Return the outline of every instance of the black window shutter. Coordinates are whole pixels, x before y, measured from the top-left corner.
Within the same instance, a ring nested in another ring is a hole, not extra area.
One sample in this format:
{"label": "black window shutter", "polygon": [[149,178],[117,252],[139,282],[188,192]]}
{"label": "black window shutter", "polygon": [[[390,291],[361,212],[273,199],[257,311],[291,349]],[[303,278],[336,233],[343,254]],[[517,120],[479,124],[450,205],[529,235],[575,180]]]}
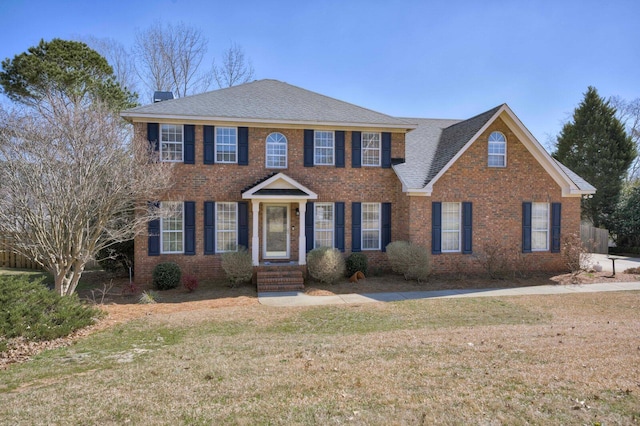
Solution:
{"label": "black window shutter", "polygon": [[382,228],[381,241],[382,245],[381,250],[382,252],[386,252],[386,246],[391,243],[391,217],[392,219],[391,210],[391,203],[381,203],[381,222]]}
{"label": "black window shutter", "polygon": [[532,202],[523,202],[522,209],[522,253],[530,253],[532,250]]}
{"label": "black window shutter", "polygon": [[551,236],[551,253],[559,253],[561,249],[561,203],[552,203],[552,213]]}
{"label": "black window shutter", "polygon": [[215,202],[211,201],[206,201],[204,204],[204,254],[206,255],[215,254]]}
{"label": "black window shutter", "polygon": [[354,131],[352,134],[352,168],[361,168],[361,143],[362,145],[361,136],[361,132]]}
{"label": "black window shutter", "polygon": [[314,248],[314,202],[306,202],[305,221],[305,227],[306,249],[307,253]]}
{"label": "black window shutter", "polygon": [[353,202],[352,205],[352,252],[361,252],[361,203],[357,202]]}
{"label": "black window shutter", "polygon": [[[156,219],[148,222],[148,256],[160,256],[160,219]],[[157,208],[159,207],[158,203],[149,203],[149,208]]]}
{"label": "black window shutter", "polygon": [[249,165],[249,154],[248,131],[248,127],[238,127],[238,165]]}
{"label": "black window shutter", "polygon": [[185,242],[184,255],[195,255],[195,202],[191,201],[184,201],[184,222]]}
{"label": "black window shutter", "polygon": [[248,202],[238,202],[238,245],[249,249],[249,237],[248,214]]}
{"label": "black window shutter", "polygon": [[183,160],[185,164],[195,164],[195,125],[184,125],[184,155]]}
{"label": "black window shutter", "polygon": [[472,202],[463,202],[462,205],[462,254],[472,254],[472,222],[473,224],[472,215]]}
{"label": "black window shutter", "polygon": [[157,123],[147,123],[147,139],[153,147],[155,151],[159,151],[159,124]]}
{"label": "black window shutter", "polygon": [[381,151],[382,157],[381,164],[382,168],[391,168],[391,133],[387,132],[382,132],[382,147]]}
{"label": "black window shutter", "polygon": [[345,202],[336,202],[335,205],[335,247],[342,252],[346,251],[345,250]]}
{"label": "black window shutter", "polygon": [[441,202],[433,202],[432,205],[432,254],[439,254],[442,252],[441,245],[441,208],[442,210]]}
{"label": "black window shutter", "polygon": [[314,130],[304,129],[304,167],[313,167],[314,163]]}
{"label": "black window shutter", "polygon": [[208,126],[204,125],[203,128],[204,156],[204,164],[215,164],[215,130],[214,126]]}
{"label": "black window shutter", "polygon": [[339,168],[345,168],[345,131],[335,131],[335,166]]}

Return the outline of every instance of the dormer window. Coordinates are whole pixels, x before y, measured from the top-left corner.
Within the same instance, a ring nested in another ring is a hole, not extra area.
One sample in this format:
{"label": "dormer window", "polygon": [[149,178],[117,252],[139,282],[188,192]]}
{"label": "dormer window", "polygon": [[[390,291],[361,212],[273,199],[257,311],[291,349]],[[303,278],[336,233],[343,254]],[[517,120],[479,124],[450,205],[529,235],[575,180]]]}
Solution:
{"label": "dormer window", "polygon": [[506,139],[504,135],[500,132],[492,132],[489,137],[488,142],[488,167],[506,167]]}

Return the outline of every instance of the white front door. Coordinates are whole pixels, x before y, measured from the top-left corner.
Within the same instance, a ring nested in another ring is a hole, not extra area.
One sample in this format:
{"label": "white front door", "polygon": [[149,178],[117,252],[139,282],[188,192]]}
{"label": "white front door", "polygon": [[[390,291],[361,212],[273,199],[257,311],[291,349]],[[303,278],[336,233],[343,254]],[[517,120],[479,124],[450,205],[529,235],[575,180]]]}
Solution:
{"label": "white front door", "polygon": [[263,257],[266,259],[287,259],[290,257],[289,252],[290,231],[289,216],[289,204],[265,204],[263,231],[264,229],[264,253]]}

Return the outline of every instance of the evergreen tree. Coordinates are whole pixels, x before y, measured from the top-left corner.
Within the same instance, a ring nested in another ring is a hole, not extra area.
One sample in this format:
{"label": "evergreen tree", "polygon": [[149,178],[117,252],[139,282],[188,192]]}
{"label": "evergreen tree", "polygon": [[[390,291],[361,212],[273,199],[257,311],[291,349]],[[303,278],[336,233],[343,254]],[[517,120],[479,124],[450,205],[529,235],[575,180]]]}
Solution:
{"label": "evergreen tree", "polygon": [[597,188],[597,192],[591,198],[582,200],[582,212],[583,218],[591,220],[594,226],[608,226],[617,205],[625,176],[636,155],[635,147],[630,137],[626,134],[623,124],[615,117],[616,109],[607,101],[600,97],[596,89],[590,86],[584,96],[583,100],[574,112],[572,121],[565,124],[557,140],[557,148],[553,156]]}
{"label": "evergreen tree", "polygon": [[0,84],[4,93],[13,101],[32,106],[38,103],[47,102],[49,98],[63,96],[70,99],[72,103],[82,103],[89,104],[98,100],[105,103],[113,110],[117,111],[135,106],[137,95],[120,86],[107,60],[84,43],[59,39],[55,38],[49,42],[42,41],[36,46],[30,47],[27,51],[2,61],[2,70],[0,74]]}

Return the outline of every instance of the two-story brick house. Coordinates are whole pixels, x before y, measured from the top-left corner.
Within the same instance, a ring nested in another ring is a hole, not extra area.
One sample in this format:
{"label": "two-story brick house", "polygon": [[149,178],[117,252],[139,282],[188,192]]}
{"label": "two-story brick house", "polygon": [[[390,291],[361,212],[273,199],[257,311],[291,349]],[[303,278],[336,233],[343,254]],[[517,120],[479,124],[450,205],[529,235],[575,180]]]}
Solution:
{"label": "two-story brick house", "polygon": [[498,240],[532,257],[537,269],[562,269],[559,247],[561,233],[579,232],[580,198],[596,189],[552,159],[505,104],[467,120],[435,120],[392,117],[274,80],[262,80],[251,83],[127,110],[121,114],[154,145],[163,161],[174,161],[175,184],[160,203],[176,212],[172,217],[150,223],[148,235],[135,239],[136,279],[147,282],[156,263],[170,260],[201,279],[222,276],[221,254],[245,245],[251,253],[254,265],[305,265],[306,251],[326,244],[347,253],[361,251],[375,264],[384,265],[386,244],[396,240],[408,240],[430,247],[435,272],[478,269],[474,255],[486,244]]}

